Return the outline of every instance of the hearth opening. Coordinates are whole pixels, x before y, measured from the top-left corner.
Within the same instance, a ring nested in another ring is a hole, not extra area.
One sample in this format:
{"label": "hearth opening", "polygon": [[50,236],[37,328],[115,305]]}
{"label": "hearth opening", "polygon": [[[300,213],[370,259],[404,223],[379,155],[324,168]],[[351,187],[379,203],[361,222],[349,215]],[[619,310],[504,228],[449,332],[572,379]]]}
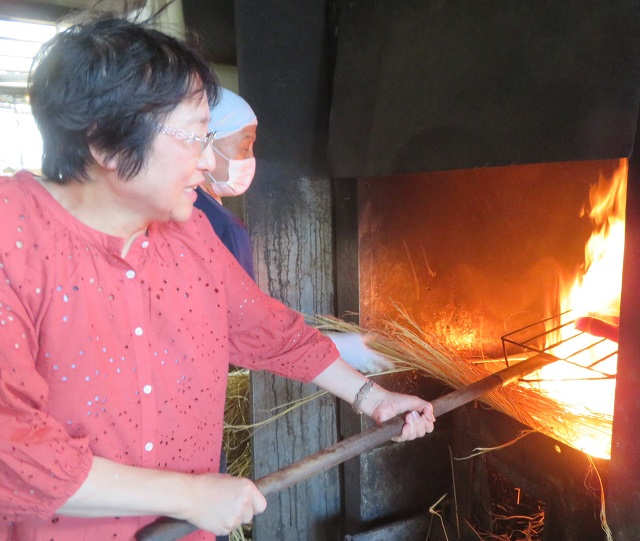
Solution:
{"label": "hearth opening", "polygon": [[[548,532],[565,539],[601,539],[601,484],[585,489],[585,476],[597,463],[598,477],[606,485],[613,419],[624,247],[627,159],[517,165],[362,178],[357,181],[358,215],[359,309],[360,325],[374,329],[393,319],[406,318],[427,335],[433,336],[466,362],[492,371],[543,353],[559,359],[517,383],[559,405],[560,414],[542,419],[549,430],[522,439],[535,441],[529,460],[523,459],[519,434],[531,428],[498,412],[475,405],[455,414],[453,428],[454,453],[473,453],[475,449],[497,447],[514,442],[480,460],[484,466],[458,465],[452,469],[482,471],[485,498],[468,493],[466,520],[471,518],[470,509],[484,508],[495,535],[500,525],[494,509],[507,504],[488,497],[488,482],[499,473],[501,484],[520,487],[540,508],[527,518],[532,539],[559,539]],[[574,521],[573,512],[580,516],[579,526],[557,526]],[[535,458],[544,446],[548,455],[544,461]],[[530,493],[523,488],[522,479],[529,479]],[[536,418],[535,406],[529,414]]]}

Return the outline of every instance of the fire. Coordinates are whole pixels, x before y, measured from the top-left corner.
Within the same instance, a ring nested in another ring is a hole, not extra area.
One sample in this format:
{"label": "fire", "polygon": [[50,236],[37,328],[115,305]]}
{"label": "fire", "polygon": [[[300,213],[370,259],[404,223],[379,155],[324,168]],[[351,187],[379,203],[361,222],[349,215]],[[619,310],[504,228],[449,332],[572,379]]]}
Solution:
{"label": "fire", "polygon": [[[617,329],[622,281],[627,173],[627,160],[621,160],[620,165],[611,178],[600,178],[599,183],[591,187],[589,217],[593,224],[593,232],[585,248],[585,263],[573,282],[566,287],[561,287],[558,303],[564,324],[553,338],[553,344],[559,344],[549,351],[554,355],[569,362],[557,362],[546,367],[540,373],[539,390],[576,411],[612,417],[614,402],[617,353],[617,338],[605,331],[607,338],[595,337],[588,333],[577,336],[575,320],[582,322],[587,318],[598,318],[594,321],[606,329]],[[591,455],[606,458],[610,457],[611,437],[609,433],[596,437],[578,437],[573,446]]]}

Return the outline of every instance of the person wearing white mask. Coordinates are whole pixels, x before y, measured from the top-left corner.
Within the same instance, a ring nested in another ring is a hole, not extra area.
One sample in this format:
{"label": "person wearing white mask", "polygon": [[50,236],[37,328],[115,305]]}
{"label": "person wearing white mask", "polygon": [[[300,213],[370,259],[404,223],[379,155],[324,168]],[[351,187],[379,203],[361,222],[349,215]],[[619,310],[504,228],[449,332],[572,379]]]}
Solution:
{"label": "person wearing white mask", "polygon": [[246,101],[240,96],[223,87],[220,103],[210,111],[209,129],[214,133],[213,147],[216,154],[216,168],[209,174],[211,193],[219,201],[221,197],[242,195],[249,187],[254,177],[256,168],[256,162],[253,151],[253,146],[255,142],[258,122],[255,113]]}
{"label": "person wearing white mask", "polygon": [[248,274],[254,279],[254,267],[250,237],[244,222],[222,204],[222,197],[237,196],[242,195],[250,186],[255,174],[256,162],[253,151],[253,146],[256,140],[257,118],[251,107],[242,97],[227,89],[222,88],[220,99],[215,107],[210,110],[209,131],[214,134],[213,147],[215,153],[216,165],[215,169],[205,174],[209,181],[197,189],[198,197],[194,206],[204,212],[218,236]]}
{"label": "person wearing white mask", "polygon": [[[240,96],[225,88],[221,88],[219,101],[210,111],[208,130],[215,135],[212,144],[215,153],[216,163],[215,170],[204,173],[209,181],[196,189],[198,196],[194,206],[204,212],[219,238],[241,265],[250,277],[255,280],[251,240],[245,223],[222,204],[222,197],[240,196],[250,187],[255,174],[256,164],[253,149],[257,134],[257,117],[250,105]],[[391,367],[392,363],[365,345],[372,337],[355,333],[324,333],[333,341],[344,360],[362,373],[375,373]],[[226,473],[227,458],[223,452],[220,463],[222,473]],[[227,541],[228,537],[219,537],[220,541]]]}
{"label": "person wearing white mask", "polygon": [[[209,132],[214,133],[213,147],[216,154],[216,166],[214,170],[207,173],[209,182],[198,188],[198,198],[194,206],[205,213],[218,236],[251,277],[255,280],[251,241],[246,226],[243,221],[222,205],[222,197],[242,195],[250,186],[255,173],[256,164],[253,147],[256,140],[258,120],[252,108],[242,97],[223,87],[220,99],[215,107],[210,110]],[[326,334],[335,344],[344,360],[362,373],[375,373],[392,368],[393,363],[367,346],[372,336],[358,333],[328,332]]]}

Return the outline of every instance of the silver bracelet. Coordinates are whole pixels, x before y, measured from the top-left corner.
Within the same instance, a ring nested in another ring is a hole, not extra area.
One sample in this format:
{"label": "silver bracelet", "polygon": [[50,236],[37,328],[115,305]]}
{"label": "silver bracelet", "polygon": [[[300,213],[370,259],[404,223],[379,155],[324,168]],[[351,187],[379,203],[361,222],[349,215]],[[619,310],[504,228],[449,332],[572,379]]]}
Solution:
{"label": "silver bracelet", "polygon": [[359,415],[362,414],[360,407],[362,403],[372,389],[374,385],[373,381],[367,380],[365,384],[361,387],[355,397],[355,399],[352,405],[352,410]]}

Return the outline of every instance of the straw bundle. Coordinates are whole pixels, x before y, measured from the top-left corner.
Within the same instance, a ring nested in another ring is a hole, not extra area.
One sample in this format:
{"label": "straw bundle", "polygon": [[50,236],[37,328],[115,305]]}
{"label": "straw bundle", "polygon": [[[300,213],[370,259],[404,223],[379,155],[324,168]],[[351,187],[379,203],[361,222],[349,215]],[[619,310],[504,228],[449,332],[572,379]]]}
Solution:
{"label": "straw bundle", "polygon": [[[398,319],[383,322],[380,329],[374,330],[375,338],[368,343],[369,347],[393,360],[398,369],[414,370],[439,380],[456,389],[469,385],[504,367],[502,363],[494,362],[494,370],[487,370],[491,363],[479,364],[467,361],[448,348],[435,336],[422,330],[402,308],[398,307]],[[563,404],[540,393],[535,389],[521,383],[507,386],[482,396],[480,401],[508,415],[535,430],[571,446],[582,438],[591,439],[611,438],[612,418],[608,416],[592,414],[588,412],[575,413],[568,404]],[[503,520],[509,525],[513,519],[525,519],[524,538],[532,541],[539,539],[545,514],[541,512],[529,517],[512,516],[494,517],[496,521]],[[373,332],[338,319],[326,316],[316,316],[315,325],[325,331],[360,332]],[[503,536],[477,532],[479,540],[498,541],[512,539],[511,534]],[[605,515],[604,494],[601,488],[601,522],[608,539],[611,538]],[[478,450],[484,453],[492,449]]]}
{"label": "straw bundle", "polygon": [[[397,370],[413,370],[441,381],[453,388],[462,388],[504,367],[497,360],[490,371],[491,363],[480,364],[468,361],[444,345],[436,336],[421,329],[402,308],[398,308],[399,317],[382,322],[379,329],[369,330],[331,316],[316,316],[309,321],[321,331],[368,333],[374,332],[374,339],[368,342],[368,346],[394,361]],[[591,415],[587,412],[575,413],[570,406],[554,400],[523,384],[513,384],[487,394],[479,400],[485,404],[508,415],[533,429],[571,446],[582,437],[602,438],[611,436],[612,418],[600,415]],[[230,372],[225,409],[224,448],[227,455],[229,474],[248,477],[251,472],[251,432],[260,425],[250,425],[249,419],[249,373],[245,370]],[[280,411],[260,424],[266,424],[325,393],[321,391],[299,401],[281,406]],[[250,539],[250,526],[231,532],[230,541],[244,541]]]}
{"label": "straw bundle", "polygon": [[[249,477],[251,473],[251,446],[250,442],[251,430],[249,423],[250,410],[249,403],[249,393],[250,387],[248,370],[232,370],[228,375],[227,392],[225,407],[223,437],[223,448],[226,456],[228,473],[235,476]],[[244,525],[231,532],[229,537],[230,541],[246,541],[251,539],[251,525]]]}
{"label": "straw bundle", "polygon": [[228,374],[227,393],[225,407],[223,437],[223,446],[226,456],[228,473],[235,476],[248,477],[251,472],[251,451],[250,444],[251,430],[249,424],[250,409],[249,404],[249,372],[245,370],[234,370]]}
{"label": "straw bundle", "polygon": [[[433,335],[422,330],[402,308],[398,307],[399,317],[382,322],[381,328],[373,331],[376,337],[368,344],[371,348],[393,360],[398,369],[411,369],[437,379],[456,389],[464,387],[504,367],[504,363],[495,362],[494,370],[487,369],[491,364],[480,364],[467,361],[449,349]],[[592,415],[587,412],[575,413],[568,404],[563,404],[540,393],[535,389],[524,384],[514,384],[486,394],[480,401],[528,426],[570,446],[584,437],[594,439],[611,437],[612,420],[609,416]],[[316,316],[315,323],[318,328],[328,331],[359,332],[372,332],[330,316]]]}

